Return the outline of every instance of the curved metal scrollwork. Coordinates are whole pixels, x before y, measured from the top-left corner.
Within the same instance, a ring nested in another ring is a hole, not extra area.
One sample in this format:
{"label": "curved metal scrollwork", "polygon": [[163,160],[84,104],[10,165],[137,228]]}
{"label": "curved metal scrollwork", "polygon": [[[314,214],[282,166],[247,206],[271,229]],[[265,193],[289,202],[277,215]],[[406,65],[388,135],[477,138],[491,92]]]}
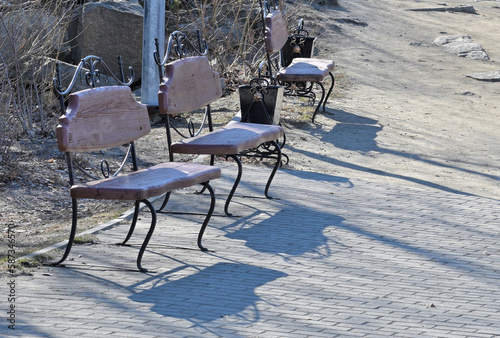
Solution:
{"label": "curved metal scrollwork", "polygon": [[155,40],[156,51],[154,53],[154,58],[156,63],[159,67],[160,73],[160,81],[162,80],[163,72],[163,67],[170,61],[190,56],[203,56],[208,54],[208,45],[205,39],[203,39],[198,30],[197,35],[198,46],[197,46],[190,40],[186,34],[180,31],[175,31],[170,34],[169,38],[165,45],[165,52],[162,58],[160,58],[159,42],[157,38]]}
{"label": "curved metal scrollwork", "polygon": [[313,90],[314,83],[304,82],[281,82],[280,84],[284,86],[285,97],[286,96],[302,97],[309,100],[310,105],[314,106],[317,97]]}
{"label": "curved metal scrollwork", "polygon": [[[273,120],[266,104],[264,101],[265,96],[269,93],[268,87],[271,85],[269,80],[265,78],[255,78],[250,81],[249,86],[250,86],[249,91],[251,95],[247,98],[252,102],[245,102],[245,104],[242,103],[241,122],[254,122],[251,120],[250,113],[256,104],[260,108],[258,109],[265,118],[265,122],[263,123],[273,124]],[[240,97],[241,95],[241,87],[240,89]]]}
{"label": "curved metal scrollwork", "polygon": [[[255,158],[261,161],[264,159],[278,159],[278,152],[276,147],[283,148],[283,145],[277,142],[276,143],[272,142],[262,144],[257,148],[248,150],[241,152],[238,156],[242,157],[251,158]],[[289,157],[285,154],[281,152],[281,161],[280,165],[287,164],[289,163]]]}
{"label": "curved metal scrollwork", "polygon": [[305,37],[297,36],[292,36],[289,43],[292,48],[292,52],[295,54],[301,55],[301,51],[305,46]]}
{"label": "curved metal scrollwork", "polygon": [[254,94],[254,100],[258,101],[262,101],[264,96],[264,95],[268,94],[268,87],[270,84],[268,80],[264,78],[255,78],[250,81],[251,90],[250,88],[252,94]]}
{"label": "curved metal scrollwork", "polygon": [[[273,73],[277,72],[280,68],[279,61],[277,57],[273,59],[274,63],[270,60],[265,60],[260,62],[258,69],[258,78],[263,79],[268,79],[271,85],[276,85],[276,79]],[[269,69],[269,64],[270,66],[273,69]]]}
{"label": "curved metal scrollwork", "polygon": [[200,126],[196,129],[195,124],[190,118],[187,122],[187,126],[185,127],[188,131],[188,135],[182,132],[179,128],[175,126],[171,120],[169,118],[169,124],[172,129],[179,135],[184,138],[193,137],[198,135],[202,132],[206,122],[207,122],[208,118],[208,113],[209,115],[208,109],[205,109],[205,112],[202,121],[200,122]]}
{"label": "curved metal scrollwork", "polygon": [[259,0],[260,4],[260,7],[263,12],[264,17],[270,12],[278,9],[277,1],[269,0]]}
{"label": "curved metal scrollwork", "polygon": [[[197,44],[193,43],[186,34],[180,31],[175,31],[170,34],[168,41],[165,44],[165,52],[162,58],[160,55],[160,46],[157,37],[155,40],[156,49],[154,53],[154,58],[157,65],[160,78],[160,82],[163,81],[164,71],[165,65],[173,60],[191,56],[206,56],[208,53],[208,45],[205,39],[202,38],[199,31],[197,33]],[[168,123],[173,130],[179,135],[184,138],[196,136],[201,133],[208,119],[209,111],[205,110],[204,116],[201,122],[199,128],[195,128],[195,124],[190,118],[187,122],[187,126],[185,127],[188,131],[187,135],[174,125],[172,121],[168,118]]]}
{"label": "curved metal scrollwork", "polygon": [[103,177],[99,177],[90,173],[88,167],[81,164],[74,158],[72,158],[72,166],[78,169],[82,174],[91,179],[96,180],[102,178],[107,178],[116,176],[122,171],[129,161],[133,145],[132,144],[127,147],[127,151],[125,155],[123,155],[123,159],[117,169],[112,173],[109,163],[106,159],[101,160],[100,167],[100,173]]}
{"label": "curved metal scrollwork", "polygon": [[309,36],[309,32],[308,31],[304,29],[304,21],[301,17],[301,19],[299,19],[299,23],[297,29],[294,30],[292,34],[293,35],[303,37],[307,37]]}
{"label": "curved metal scrollwork", "polygon": [[58,96],[63,97],[67,96],[71,92],[79,78],[83,84],[84,80],[88,87],[95,88],[101,81],[101,75],[105,76],[105,80],[111,77],[121,85],[130,86],[134,80],[134,71],[132,67],[129,67],[129,71],[128,82],[125,82],[122,65],[121,57],[118,57],[118,61],[122,78],[120,79],[116,77],[101,57],[91,55],[84,58],[80,61],[72,78],[67,88],[63,90],[62,86],[60,64],[56,63],[56,76],[53,80],[53,84],[54,90]]}
{"label": "curved metal scrollwork", "polygon": [[101,163],[101,172],[103,176],[103,177],[108,178],[110,177],[110,168],[109,164],[107,160],[102,160]]}

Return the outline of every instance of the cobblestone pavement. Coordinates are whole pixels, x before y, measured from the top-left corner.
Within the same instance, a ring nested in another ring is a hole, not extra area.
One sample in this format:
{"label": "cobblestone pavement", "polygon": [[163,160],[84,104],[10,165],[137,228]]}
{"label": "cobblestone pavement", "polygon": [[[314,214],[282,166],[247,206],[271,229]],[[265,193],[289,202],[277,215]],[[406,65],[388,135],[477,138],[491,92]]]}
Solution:
{"label": "cobblestone pavement", "polygon": [[[98,244],[75,246],[65,268],[40,267],[33,276],[16,276],[16,330],[10,330],[5,319],[0,329],[0,336],[12,335],[27,337],[112,336],[127,337],[311,337],[354,336],[492,337],[500,334],[500,281],[499,200],[453,193],[430,187],[401,186],[398,181],[381,183],[300,171],[280,170],[271,189],[272,200],[261,198],[264,182],[269,171],[265,168],[247,168],[239,192],[253,197],[236,197],[231,207],[236,217],[222,217],[223,195],[228,191],[233,170],[225,166],[222,179],[212,183],[219,195],[216,212],[204,237],[204,244],[210,252],[197,251],[196,238],[202,216],[172,213],[160,215],[157,228],[143,260],[143,266],[154,271],[142,274],[136,271],[135,259],[150,219],[144,211],[130,247],[112,245],[125,237],[128,221],[123,219],[97,234]],[[171,209],[201,211],[208,206],[208,197],[193,194],[189,190],[173,194]],[[9,309],[2,299],[4,317]],[[2,291],[9,281],[2,279]]]}

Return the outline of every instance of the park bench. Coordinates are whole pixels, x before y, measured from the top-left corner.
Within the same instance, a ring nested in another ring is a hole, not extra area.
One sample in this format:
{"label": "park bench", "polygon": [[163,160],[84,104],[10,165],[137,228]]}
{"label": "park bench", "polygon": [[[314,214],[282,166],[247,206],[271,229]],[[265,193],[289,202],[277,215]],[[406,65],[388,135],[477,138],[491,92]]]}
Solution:
{"label": "park bench", "polygon": [[[303,27],[303,20],[299,20],[299,27],[289,36],[286,23],[281,12],[276,5],[273,5],[272,0],[260,0],[267,63],[265,76],[269,77],[285,87],[284,96],[295,96],[308,98],[314,103],[316,96],[313,90],[314,84],[321,88],[321,97],[312,117],[313,124],[315,118],[321,107],[324,113],[326,104],[335,83],[333,73],[335,66],[334,62],[330,60],[311,58],[314,47],[314,40]],[[323,84],[329,77],[332,81],[327,94]]]}
{"label": "park bench", "polygon": [[[67,158],[72,206],[72,224],[68,243],[62,258],[55,265],[61,264],[69,254],[76,234],[78,215],[78,200],[82,199],[135,201],[135,210],[129,231],[121,245],[125,245],[134,231],[140,209],[140,203],[144,203],[149,208],[152,218],[149,229],[140,249],[137,259],[137,268],[143,272],[147,271],[141,264],[142,257],[156,226],[156,211],[148,199],[154,197],[163,195],[172,191],[200,184],[210,191],[211,199],[210,206],[198,235],[198,245],[200,249],[206,250],[201,243],[202,237],[213,212],[215,204],[215,194],[208,182],[220,177],[220,169],[212,166],[190,163],[165,162],[139,170],[134,141],[148,134],[151,129],[147,107],[137,102],[128,86],[132,80],[127,83],[115,78],[120,85],[96,87],[102,75],[96,65],[109,69],[99,57],[90,56],[81,60],[77,73],[84,71],[83,66],[90,66],[83,77],[91,88],[82,90],[69,94],[77,77],[76,73],[68,89],[63,91],[59,67],[54,82],[55,91],[59,95],[62,113],[57,128],[57,139],[59,150],[65,153]],[[89,172],[86,167],[79,165],[73,154],[93,152],[124,145],[129,144],[125,158],[118,170],[112,174],[107,160],[101,161],[101,178],[97,177],[94,172]],[[87,179],[82,182],[76,182],[75,168],[80,169]],[[126,164],[131,163],[133,169],[125,173]]]}
{"label": "park bench", "polygon": [[[233,120],[223,127],[217,129],[213,129],[210,104],[222,96],[221,80],[218,73],[213,71],[206,56],[207,50],[205,41],[198,36],[198,46],[193,45],[185,34],[177,31],[171,34],[167,43],[165,55],[160,56],[158,45],[156,41],[157,50],[155,54],[155,60],[159,67],[160,83],[158,96],[159,100],[159,112],[165,116],[168,146],[171,161],[174,153],[183,154],[210,155],[212,166],[216,155],[230,157],[237,163],[238,171],[235,181],[225,203],[224,210],[225,214],[230,216],[229,205],[242,177],[242,163],[239,156],[251,156],[251,152],[256,152],[258,157],[265,157],[273,159],[275,163],[266,185],[264,193],[267,198],[271,198],[268,192],[275,174],[281,163],[282,154],[281,149],[277,142],[284,134],[282,126],[274,125],[242,122]],[[205,108],[205,116],[208,126],[208,132],[202,133],[202,127],[188,136],[180,134],[185,137],[173,143],[171,132],[170,116],[176,116],[183,113],[188,113]]]}

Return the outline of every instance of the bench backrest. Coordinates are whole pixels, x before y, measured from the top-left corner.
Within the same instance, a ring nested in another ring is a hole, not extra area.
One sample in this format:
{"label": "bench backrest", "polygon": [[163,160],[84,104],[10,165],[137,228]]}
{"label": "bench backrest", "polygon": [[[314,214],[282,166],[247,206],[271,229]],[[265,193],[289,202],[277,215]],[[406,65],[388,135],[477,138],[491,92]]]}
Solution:
{"label": "bench backrest", "polygon": [[158,99],[159,97],[159,110],[161,114],[177,115],[205,107],[222,96],[221,80],[218,73],[212,70],[206,56],[194,56],[173,61],[165,65],[165,76],[159,88]]}
{"label": "bench backrest", "polygon": [[100,150],[122,145],[133,141],[149,133],[151,129],[147,108],[136,101],[129,87],[121,86],[110,86],[83,90],[70,95],[65,115],[61,116],[57,128],[57,137],[59,150],[65,152],[80,152]]}
{"label": "bench backrest", "polygon": [[275,10],[268,13],[265,18],[265,40],[266,52],[270,54],[278,52],[286,43],[289,36],[285,20],[284,20],[280,11],[279,10]]}

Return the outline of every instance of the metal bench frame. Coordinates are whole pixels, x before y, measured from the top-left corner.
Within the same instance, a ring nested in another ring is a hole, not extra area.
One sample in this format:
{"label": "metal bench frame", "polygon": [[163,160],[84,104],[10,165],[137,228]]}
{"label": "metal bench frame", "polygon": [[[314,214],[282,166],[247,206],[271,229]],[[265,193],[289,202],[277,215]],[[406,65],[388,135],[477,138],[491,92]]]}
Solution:
{"label": "metal bench frame", "polygon": [[[268,193],[272,181],[277,170],[281,163],[282,156],[281,148],[277,142],[278,139],[284,136],[283,127],[276,125],[272,125],[237,122],[232,121],[225,127],[214,130],[212,122],[210,104],[222,95],[223,90],[219,89],[220,93],[212,95],[202,106],[190,108],[196,109],[205,108],[204,120],[208,128],[208,133],[201,134],[203,126],[196,130],[192,125],[188,125],[191,134],[187,136],[180,133],[184,140],[177,142],[172,142],[170,115],[175,115],[179,112],[172,113],[160,103],[160,113],[164,115],[170,160],[173,161],[173,154],[179,148],[181,153],[198,154],[206,154],[211,156],[210,164],[214,165],[215,155],[220,155],[232,158],[238,166],[238,173],[232,188],[225,202],[224,211],[226,215],[231,216],[229,205],[242,177],[242,169],[241,156],[253,156],[270,158],[276,161],[266,185],[264,193],[267,198],[272,198]],[[210,68],[207,57],[208,51],[206,42],[198,35],[196,45],[192,43],[185,33],[177,31],[170,34],[165,50],[165,54],[160,57],[158,40],[156,40],[157,48],[154,57],[159,69],[160,79],[160,86],[159,101],[164,103],[166,94],[162,92],[168,70],[177,65],[176,61],[198,58],[205,58],[207,67],[202,69]],[[250,141],[252,145],[243,149],[241,147],[245,140],[241,137],[232,144],[222,141],[223,136],[233,133],[235,128],[240,128],[243,132],[269,134],[274,135],[275,139],[268,139],[264,142],[255,144],[255,141]],[[212,146],[211,150],[197,151],[197,141],[206,141]],[[210,69],[210,76],[214,76],[213,85],[220,87],[220,75]],[[233,153],[228,152],[227,147],[239,150]],[[203,92],[195,92],[191,95],[203,95]],[[194,144],[180,144],[184,141],[188,143],[194,140]],[[169,196],[159,210],[163,210]],[[208,87],[201,90],[206,91]],[[214,139],[219,136],[219,140]],[[196,77],[197,73],[192,75]]]}
{"label": "metal bench frame", "polygon": [[[288,35],[286,25],[281,12],[272,0],[259,0],[261,11],[263,34],[265,38],[266,54],[266,60],[259,65],[259,77],[268,77],[275,83],[285,86],[284,96],[307,97],[313,105],[317,98],[313,88],[315,84],[321,88],[321,97],[312,116],[313,123],[322,105],[322,110],[326,113],[326,104],[335,84],[335,79],[332,73],[335,67],[334,61],[312,58],[315,38],[309,37],[308,31],[304,29],[304,23],[301,18],[298,27],[291,35]],[[323,83],[329,76],[331,83],[327,93]]]}
{"label": "metal bench frame", "polygon": [[[62,88],[60,64],[56,64],[56,76],[53,81],[55,94],[59,97],[61,113],[57,130],[59,150],[65,153],[67,162],[72,201],[72,224],[68,241],[62,259],[50,265],[59,265],[66,260],[70,252],[77,232],[78,210],[78,199],[85,198],[98,199],[135,200],[135,207],[133,217],[129,230],[124,240],[120,245],[125,245],[131,237],[135,229],[140,209],[140,203],[144,203],[150,211],[152,218],[150,227],[141,247],[137,259],[137,267],[142,272],[149,271],[141,266],[142,257],[155,229],[157,217],[155,209],[148,198],[162,195],[174,190],[200,184],[210,192],[211,199],[210,206],[198,235],[198,245],[201,250],[206,250],[201,243],[204,232],[212,215],[215,205],[215,194],[208,181],[220,177],[220,169],[211,166],[170,162],[139,170],[134,141],[150,132],[151,126],[146,107],[136,102],[129,87],[133,82],[133,69],[129,67],[129,80],[125,83],[121,59],[118,60],[122,79],[118,79],[100,57],[91,55],[81,60],[70,83],[66,89]],[[88,171],[85,166],[79,165],[73,153],[103,150],[129,143],[126,154],[118,169],[112,173],[107,159],[102,161],[99,176]],[[70,93],[79,79],[91,89]],[[110,76],[120,86],[107,86],[96,88],[103,79],[107,81]],[[82,183],[77,183],[75,169],[80,170],[88,180]],[[131,172],[123,172],[129,163],[133,167]],[[107,134],[107,126],[116,129],[113,133]]]}

